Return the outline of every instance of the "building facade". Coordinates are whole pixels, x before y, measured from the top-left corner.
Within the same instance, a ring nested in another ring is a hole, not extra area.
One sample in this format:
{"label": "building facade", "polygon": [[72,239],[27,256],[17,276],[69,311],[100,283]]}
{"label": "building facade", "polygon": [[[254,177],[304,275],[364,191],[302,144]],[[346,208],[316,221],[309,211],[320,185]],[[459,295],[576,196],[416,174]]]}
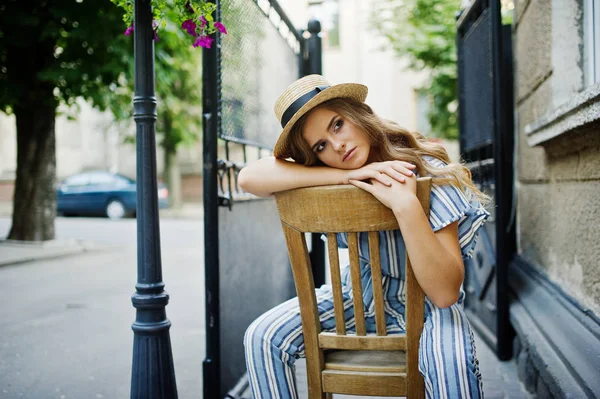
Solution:
{"label": "building facade", "polygon": [[511,321],[516,333],[513,353],[517,358],[519,374],[527,389],[542,398],[555,397],[591,398],[600,396],[600,259],[600,96],[600,2],[593,0],[517,0],[515,4],[513,23],[514,70],[517,215],[517,256],[511,267],[509,284],[514,296],[510,309]]}

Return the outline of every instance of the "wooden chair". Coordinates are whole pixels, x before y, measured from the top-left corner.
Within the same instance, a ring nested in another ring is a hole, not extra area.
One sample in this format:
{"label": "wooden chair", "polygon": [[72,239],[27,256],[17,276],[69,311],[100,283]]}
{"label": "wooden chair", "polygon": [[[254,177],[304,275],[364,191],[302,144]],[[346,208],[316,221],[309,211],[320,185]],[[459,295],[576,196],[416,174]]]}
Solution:
{"label": "wooden chair", "polygon": [[[424,293],[415,278],[407,255],[406,260],[407,293],[406,298],[406,334],[387,335],[384,310],[378,231],[398,229],[397,221],[392,212],[370,194],[353,186],[315,187],[291,190],[276,194],[276,200],[286,239],[300,307],[305,345],[309,399],[329,398],[331,393],[371,396],[407,396],[411,398],[425,398],[423,379],[418,369],[419,343],[424,321]],[[304,232],[318,232],[327,234],[336,327],[336,332],[321,332],[314,284]],[[357,238],[357,232],[368,232],[375,310],[376,334],[366,334]],[[346,333],[336,233],[348,231],[348,245],[356,326],[356,333]],[[417,184],[417,195],[426,214],[429,215],[430,178],[419,178]]]}

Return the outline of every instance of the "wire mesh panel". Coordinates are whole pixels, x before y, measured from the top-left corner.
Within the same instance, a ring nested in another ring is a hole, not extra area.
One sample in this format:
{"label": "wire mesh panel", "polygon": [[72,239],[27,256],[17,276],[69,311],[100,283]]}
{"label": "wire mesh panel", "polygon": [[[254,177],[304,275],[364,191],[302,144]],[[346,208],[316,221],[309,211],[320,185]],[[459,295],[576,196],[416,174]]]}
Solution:
{"label": "wire mesh panel", "polygon": [[299,76],[297,55],[300,49],[300,45],[296,37],[296,32],[291,30],[268,1],[255,3],[250,0],[222,0],[222,13],[233,28],[222,44],[222,123],[221,138],[231,141],[257,145],[267,148],[272,148],[281,130],[281,126],[274,116],[273,107],[278,95]]}
{"label": "wire mesh panel", "polygon": [[[295,295],[283,232],[273,199],[260,199],[242,192],[237,183],[238,173],[245,164],[261,157],[269,155],[282,128],[274,114],[273,107],[279,94],[300,75],[300,54],[302,37],[296,31],[275,1],[224,0],[220,2],[222,19],[230,32],[221,39],[221,57],[215,82],[220,82],[218,144],[216,165],[217,170],[219,207],[218,212],[218,237],[214,237],[218,247],[218,265],[205,267],[218,267],[219,371],[219,396],[238,397],[236,392],[247,388],[243,340],[244,332],[252,321],[267,310]],[[214,380],[204,384],[217,384]]]}

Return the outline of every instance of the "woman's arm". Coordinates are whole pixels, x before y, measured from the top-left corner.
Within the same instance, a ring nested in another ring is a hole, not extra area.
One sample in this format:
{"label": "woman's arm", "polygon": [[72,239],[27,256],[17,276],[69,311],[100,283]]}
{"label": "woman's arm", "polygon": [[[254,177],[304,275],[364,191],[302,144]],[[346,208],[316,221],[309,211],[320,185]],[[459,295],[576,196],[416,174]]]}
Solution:
{"label": "woman's arm", "polygon": [[379,162],[366,165],[359,169],[347,170],[333,168],[325,166],[313,166],[309,167],[292,162],[277,159],[273,157],[259,159],[240,170],[238,178],[238,183],[243,190],[260,197],[267,197],[277,192],[304,187],[343,184],[348,184],[350,179],[362,180],[367,179],[375,179],[386,186],[390,186],[392,178],[402,184],[407,176],[413,176],[412,170],[415,166],[406,162],[398,161]]}
{"label": "woman's arm", "polygon": [[295,163],[277,159],[273,157],[269,157],[260,159],[243,168],[240,172],[238,178],[238,182],[241,188],[245,191],[260,197],[266,197],[271,195],[276,192],[284,191],[289,189],[313,186],[343,184],[346,182],[345,177],[346,171],[328,167],[308,167]]}
{"label": "woman's arm", "polygon": [[424,213],[418,200],[415,196],[413,201],[407,201],[404,205],[393,210],[399,225],[416,278],[425,293],[435,305],[441,308],[448,307],[457,302],[460,288],[464,278],[464,269],[458,236],[458,222],[454,222],[434,233],[431,228],[428,219]]}
{"label": "woman's arm", "polygon": [[458,236],[458,222],[454,222],[434,233],[416,195],[416,179],[407,179],[411,183],[403,184],[392,183],[391,187],[386,187],[374,181],[370,184],[352,180],[351,183],[374,195],[377,199],[393,211],[399,225],[416,278],[425,293],[434,304],[441,308],[449,307],[458,300],[459,292],[464,276],[464,269]]}

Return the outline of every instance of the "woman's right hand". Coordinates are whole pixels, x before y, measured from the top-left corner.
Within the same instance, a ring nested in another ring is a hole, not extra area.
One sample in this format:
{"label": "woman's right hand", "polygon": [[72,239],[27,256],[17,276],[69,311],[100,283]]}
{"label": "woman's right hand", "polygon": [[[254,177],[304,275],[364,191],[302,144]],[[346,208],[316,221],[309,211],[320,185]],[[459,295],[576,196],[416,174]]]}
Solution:
{"label": "woman's right hand", "polygon": [[407,177],[412,177],[414,174],[415,165],[404,161],[386,161],[384,162],[377,162],[368,164],[358,169],[349,170],[346,174],[345,180],[345,184],[349,184],[349,180],[361,180],[374,179],[387,186],[391,185],[391,178],[401,183],[405,182]]}

